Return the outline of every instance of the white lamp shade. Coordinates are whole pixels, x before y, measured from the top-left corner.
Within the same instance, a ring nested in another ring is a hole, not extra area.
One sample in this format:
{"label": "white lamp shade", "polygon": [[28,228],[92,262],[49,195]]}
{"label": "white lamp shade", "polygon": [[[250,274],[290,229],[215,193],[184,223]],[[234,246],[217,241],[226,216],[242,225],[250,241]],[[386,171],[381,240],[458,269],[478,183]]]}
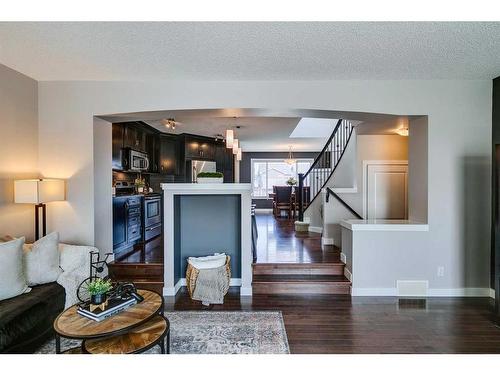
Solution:
{"label": "white lamp shade", "polygon": [[233,147],[233,154],[236,155],[238,151],[239,145],[239,141],[238,139],[234,139],[232,149]]}
{"label": "white lamp shade", "polygon": [[236,156],[237,154],[237,161],[241,161],[242,159],[242,149],[240,148],[239,147]]}
{"label": "white lamp shade", "polygon": [[56,201],[61,201],[65,200],[65,181],[57,179],[46,179],[38,180],[34,179],[32,180],[16,180],[14,183],[14,187],[15,203],[26,203],[35,204],[46,203]]}
{"label": "white lamp shade", "polygon": [[226,148],[231,148],[233,147],[234,137],[234,132],[232,129],[228,129],[227,131],[226,129]]}

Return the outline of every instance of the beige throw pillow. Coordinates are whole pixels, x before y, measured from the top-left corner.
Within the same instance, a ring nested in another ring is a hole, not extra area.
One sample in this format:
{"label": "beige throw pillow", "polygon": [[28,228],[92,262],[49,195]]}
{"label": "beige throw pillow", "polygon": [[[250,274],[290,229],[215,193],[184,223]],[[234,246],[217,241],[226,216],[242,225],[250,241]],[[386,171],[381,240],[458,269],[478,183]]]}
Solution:
{"label": "beige throw pillow", "polygon": [[59,251],[58,247],[59,241],[59,236],[57,232],[53,232],[40,239],[32,244],[27,244],[23,246],[24,254],[24,271],[28,285],[30,286],[52,282],[56,281],[62,271],[59,266]]}
{"label": "beige throw pillow", "polygon": [[26,238],[23,237],[6,242],[0,242],[0,300],[11,298],[19,295],[30,290],[27,285],[23,271],[23,245]]}

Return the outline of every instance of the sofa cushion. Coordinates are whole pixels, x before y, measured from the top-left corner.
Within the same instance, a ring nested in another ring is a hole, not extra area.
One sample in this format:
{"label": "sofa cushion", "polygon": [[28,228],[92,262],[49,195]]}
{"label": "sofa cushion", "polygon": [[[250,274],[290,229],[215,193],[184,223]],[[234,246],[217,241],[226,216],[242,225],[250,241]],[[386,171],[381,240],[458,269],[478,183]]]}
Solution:
{"label": "sofa cushion", "polygon": [[53,333],[52,329],[53,321],[63,309],[65,296],[64,289],[56,283],[50,283],[33,287],[31,292],[12,298],[0,301],[0,353],[9,352],[32,352],[48,338]]}
{"label": "sofa cushion", "polygon": [[48,283],[56,281],[62,271],[59,266],[59,251],[58,247],[59,239],[59,235],[57,232],[53,232],[36,241],[32,244],[26,244],[23,246],[24,256],[24,271],[28,285],[30,286]]}
{"label": "sofa cushion", "polygon": [[0,242],[0,301],[6,299],[17,296],[29,290],[23,270],[23,253],[22,249],[25,239],[24,237],[5,242]]}

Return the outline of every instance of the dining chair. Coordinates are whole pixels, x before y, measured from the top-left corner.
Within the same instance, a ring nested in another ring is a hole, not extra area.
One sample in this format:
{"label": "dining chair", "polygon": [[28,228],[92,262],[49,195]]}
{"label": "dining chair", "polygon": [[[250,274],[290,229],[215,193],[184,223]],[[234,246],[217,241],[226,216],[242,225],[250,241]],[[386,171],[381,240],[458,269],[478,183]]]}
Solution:
{"label": "dining chair", "polygon": [[273,190],[275,194],[273,204],[273,212],[275,216],[280,216],[282,210],[288,211],[288,218],[292,217],[292,186],[273,186]]}

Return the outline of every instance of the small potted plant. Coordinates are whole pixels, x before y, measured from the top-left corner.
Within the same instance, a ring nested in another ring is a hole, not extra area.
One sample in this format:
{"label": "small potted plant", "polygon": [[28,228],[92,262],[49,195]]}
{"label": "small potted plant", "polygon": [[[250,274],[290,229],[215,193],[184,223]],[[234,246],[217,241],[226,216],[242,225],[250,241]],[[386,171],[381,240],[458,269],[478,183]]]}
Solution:
{"label": "small potted plant", "polygon": [[143,193],[146,183],[145,184],[145,179],[139,176],[139,177],[135,179],[134,184],[134,185],[136,188],[138,193]]}
{"label": "small potted plant", "polygon": [[112,289],[112,284],[110,280],[105,280],[101,278],[97,278],[89,283],[87,287],[88,292],[91,297],[91,304],[98,305],[102,304],[106,301],[107,297],[107,293]]}
{"label": "small potted plant", "polygon": [[197,182],[200,183],[223,183],[223,174],[219,172],[202,172],[197,175]]}
{"label": "small potted plant", "polygon": [[297,184],[297,180],[295,178],[291,177],[287,180],[286,184],[287,182],[287,185],[291,186],[295,186]]}

